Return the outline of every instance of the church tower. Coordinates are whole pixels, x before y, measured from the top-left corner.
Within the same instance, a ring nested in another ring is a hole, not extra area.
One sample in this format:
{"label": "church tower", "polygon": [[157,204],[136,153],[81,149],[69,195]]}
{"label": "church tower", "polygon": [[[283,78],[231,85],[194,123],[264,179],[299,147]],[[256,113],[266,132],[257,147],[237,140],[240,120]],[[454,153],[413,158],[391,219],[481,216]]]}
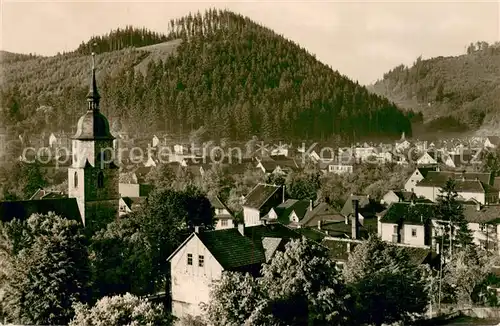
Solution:
{"label": "church tower", "polygon": [[72,164],[68,171],[68,194],[70,198],[76,198],[83,223],[87,229],[95,231],[103,227],[118,216],[119,206],[119,170],[113,161],[117,155],[113,137],[110,132],[109,123],[105,116],[100,113],[99,105],[100,99],[96,82],[95,67],[95,54],[92,52],[92,65],[90,90],[87,96],[88,109],[86,113],[78,120],[76,132],[72,139]]}

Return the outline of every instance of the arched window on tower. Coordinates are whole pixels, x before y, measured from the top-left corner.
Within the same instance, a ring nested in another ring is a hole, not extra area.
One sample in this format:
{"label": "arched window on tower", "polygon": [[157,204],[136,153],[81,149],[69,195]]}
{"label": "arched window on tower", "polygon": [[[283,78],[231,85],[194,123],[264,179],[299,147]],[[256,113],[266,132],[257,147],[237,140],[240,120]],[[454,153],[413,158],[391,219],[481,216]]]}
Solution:
{"label": "arched window on tower", "polygon": [[74,188],[77,188],[78,186],[78,176],[77,172],[74,172]]}
{"label": "arched window on tower", "polygon": [[99,188],[103,188],[104,186],[104,176],[102,172],[102,171],[98,173],[97,182],[97,187]]}

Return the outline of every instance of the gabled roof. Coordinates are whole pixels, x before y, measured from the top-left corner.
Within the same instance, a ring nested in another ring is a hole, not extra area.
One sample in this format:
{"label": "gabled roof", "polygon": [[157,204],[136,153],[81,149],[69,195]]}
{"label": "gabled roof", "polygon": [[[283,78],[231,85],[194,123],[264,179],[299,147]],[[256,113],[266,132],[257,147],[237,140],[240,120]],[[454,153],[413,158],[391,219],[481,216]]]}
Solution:
{"label": "gabled roof", "polygon": [[369,205],[370,205],[370,200],[368,195],[351,195],[346,201],[340,213],[344,216],[347,216],[354,213],[354,209],[352,205],[352,201],[354,200],[358,200],[358,207],[360,210],[364,208]]}
{"label": "gabled roof", "polygon": [[408,202],[414,199],[416,199],[416,195],[412,192],[410,192],[402,190],[401,191],[395,190],[394,193],[399,199],[399,200],[404,202]]}
{"label": "gabled roof", "polygon": [[45,190],[41,188],[40,188],[28,199],[31,200],[38,200],[42,198],[45,194]]}
{"label": "gabled roof", "polygon": [[432,171],[436,171],[436,167],[421,167],[417,168],[417,169],[424,178],[427,176],[428,172]]}
{"label": "gabled roof", "polygon": [[432,219],[436,216],[436,204],[418,203],[413,203],[400,202],[396,203],[392,203],[382,215],[381,213],[381,217],[380,222],[385,223],[397,224],[401,222],[414,225],[422,225]]}
{"label": "gabled roof", "polygon": [[28,219],[31,215],[36,213],[43,214],[48,214],[50,211],[62,217],[73,220],[81,221],[80,212],[75,198],[59,198],[55,199],[28,200],[24,201],[8,201],[0,202],[0,221],[7,222],[15,218],[22,220]]}
{"label": "gabled roof", "polygon": [[[484,185],[481,181],[477,180],[455,180],[455,190],[458,192],[482,193],[493,193],[498,191],[496,189],[488,185]],[[416,184],[416,186],[425,187],[443,187],[446,182],[439,182],[435,180],[428,180],[424,179]]]}
{"label": "gabled roof", "polygon": [[304,218],[300,222],[301,225],[308,226],[315,226],[318,220],[325,221],[344,221],[344,217],[335,209],[330,205],[324,202],[322,202],[315,207],[311,210],[307,210]]}
{"label": "gabled roof", "polygon": [[427,264],[431,264],[431,265],[435,264],[437,255],[436,253],[429,249],[424,248],[412,247],[400,246],[401,250],[405,252],[408,256],[411,262],[415,265]]}
{"label": "gabled roof", "polygon": [[252,240],[247,237],[241,235],[235,227],[230,229],[219,230],[213,231],[201,232],[196,235],[225,270],[230,270],[236,268],[258,264],[266,262],[265,254],[262,248],[258,248]]}
{"label": "gabled roof", "polygon": [[265,237],[262,240],[262,245],[264,249],[265,259],[266,257],[266,262],[269,262],[273,257],[275,253],[285,241],[281,238]]}
{"label": "gabled roof", "polygon": [[428,156],[437,162],[440,163],[442,162],[442,158],[441,160],[442,155],[438,155],[435,151],[431,150],[429,150],[419,157],[418,160],[419,161],[424,157]]}
{"label": "gabled roof", "polygon": [[260,209],[267,201],[272,196],[282,187],[278,186],[264,184],[259,184],[250,191],[245,198],[243,206],[255,208]]}
{"label": "gabled roof", "polygon": [[266,262],[266,258],[272,257],[276,251],[282,249],[286,243],[291,239],[300,238],[300,234],[278,223],[277,224],[253,226],[244,228],[244,236],[235,228],[211,231],[203,231],[199,233],[193,233],[167,258],[167,262],[180,251],[193,237],[198,237],[201,241],[225,270],[232,270],[264,263]]}
{"label": "gabled roof", "polygon": [[264,253],[264,248],[262,240],[265,238],[278,238],[283,239],[284,243],[292,239],[297,239],[302,237],[302,235],[287,227],[279,223],[273,223],[273,224],[250,226],[252,227],[245,227],[244,232],[245,237],[249,239],[255,244],[256,248],[260,248]]}
{"label": "gabled roof", "polygon": [[[209,196],[208,198],[213,208],[214,207],[216,209],[225,209],[229,214],[228,218],[229,217],[232,217],[232,212],[225,203],[223,203],[219,196]],[[222,216],[217,216],[215,217],[219,218]]]}
{"label": "gabled roof", "polygon": [[45,200],[50,199],[58,199],[67,198],[67,195],[62,192],[48,191],[40,198]]}
{"label": "gabled roof", "polygon": [[145,197],[122,197],[123,200],[128,207],[129,209],[133,210],[147,203],[147,197],[143,196]]}
{"label": "gabled roof", "polygon": [[479,206],[479,211],[478,209],[478,205],[463,205],[465,219],[470,223],[481,223],[500,224],[500,205],[483,206]]}
{"label": "gabled roof", "polygon": [[500,144],[500,137],[498,136],[488,136],[487,138],[490,142],[491,143],[494,145],[496,145]]}
{"label": "gabled roof", "polygon": [[279,218],[284,218],[288,219],[289,215],[294,211],[298,218],[300,219],[304,218],[307,212],[310,205],[310,201],[306,200],[288,199],[276,207],[275,210]]}
{"label": "gabled roof", "polygon": [[261,161],[260,164],[264,169],[266,173],[271,173],[275,170],[278,165],[276,162],[272,161]]}
{"label": "gabled roof", "polygon": [[351,253],[355,247],[360,243],[356,242],[349,243],[345,241],[340,241],[333,239],[323,239],[321,244],[329,250],[329,255],[331,259],[339,261],[347,261],[349,257],[348,244],[349,244]]}
{"label": "gabled roof", "polygon": [[[352,238],[352,226],[353,218],[347,218],[347,220],[341,221],[327,221],[321,224],[321,232],[326,232],[329,236],[345,238]],[[373,217],[369,218],[365,218],[362,223],[358,221],[358,231],[359,229],[358,238],[368,238],[369,234],[377,232],[377,218]]]}
{"label": "gabled roof", "polygon": [[[465,173],[446,171],[429,171],[424,179],[420,181],[417,185],[422,186],[427,186],[440,187],[444,185],[448,179],[452,179],[457,181],[457,185],[461,181],[479,181],[484,184],[490,184],[491,180],[491,173],[481,173],[465,172]],[[467,188],[467,184],[463,186]],[[476,186],[470,186],[473,187],[478,187]]]}

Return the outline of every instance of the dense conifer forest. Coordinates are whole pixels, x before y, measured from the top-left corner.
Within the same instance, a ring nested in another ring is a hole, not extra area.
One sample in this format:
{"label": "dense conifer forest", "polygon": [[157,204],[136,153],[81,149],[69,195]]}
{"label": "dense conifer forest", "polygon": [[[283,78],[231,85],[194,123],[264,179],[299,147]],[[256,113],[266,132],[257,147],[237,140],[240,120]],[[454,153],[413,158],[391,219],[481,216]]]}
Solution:
{"label": "dense conifer forest", "polygon": [[411,136],[410,119],[414,112],[403,112],[386,98],[370,93],[367,89],[321,63],[304,49],[283,37],[243,16],[227,11],[210,10],[169,21],[169,29],[165,35],[131,27],[114,31],[102,37],[94,37],[73,52],[46,58],[36,57],[29,60],[15,61],[5,65],[1,95],[5,121],[10,128],[31,132],[71,130],[86,107],[85,99],[90,75],[89,51],[97,52],[98,83],[102,97],[101,107],[112,123],[118,120],[129,132],[165,132],[171,134],[185,134],[202,126],[208,128],[213,136],[247,140],[251,135],[258,134],[266,138],[313,139],[323,140],[340,136],[349,140],[372,136],[396,136],[404,132]]}
{"label": "dense conifer forest", "polygon": [[380,95],[387,97],[402,107],[413,110],[423,112],[430,129],[440,129],[452,131],[476,130],[480,128],[486,130],[497,130],[500,125],[496,124],[500,117],[498,108],[500,104],[500,81],[498,77],[500,73],[500,43],[490,44],[486,42],[476,42],[467,46],[464,54],[459,56],[439,57],[423,60],[420,56],[411,67],[400,65],[385,74],[371,89]]}

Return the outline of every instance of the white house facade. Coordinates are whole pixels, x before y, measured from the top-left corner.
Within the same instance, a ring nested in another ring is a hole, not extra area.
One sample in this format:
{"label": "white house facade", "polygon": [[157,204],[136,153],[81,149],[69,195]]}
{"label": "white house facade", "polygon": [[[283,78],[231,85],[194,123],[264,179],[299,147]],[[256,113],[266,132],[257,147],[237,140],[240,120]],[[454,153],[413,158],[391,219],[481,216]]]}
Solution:
{"label": "white house facade", "polygon": [[169,259],[171,267],[172,314],[178,318],[190,315],[197,316],[202,314],[202,310],[200,304],[209,302],[210,285],[215,280],[220,279],[223,269],[221,265],[210,252],[194,232],[186,241]]}

